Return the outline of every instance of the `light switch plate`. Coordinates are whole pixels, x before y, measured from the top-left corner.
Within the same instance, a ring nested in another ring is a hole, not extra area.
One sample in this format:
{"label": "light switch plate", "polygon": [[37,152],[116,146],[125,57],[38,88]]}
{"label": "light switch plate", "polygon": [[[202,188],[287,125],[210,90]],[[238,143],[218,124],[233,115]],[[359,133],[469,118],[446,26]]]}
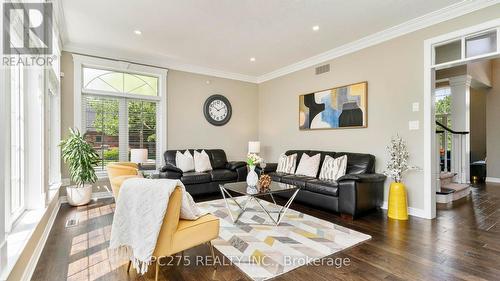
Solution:
{"label": "light switch plate", "polygon": [[419,110],[419,104],[418,102],[414,102],[412,105],[412,111],[414,112],[418,112]]}
{"label": "light switch plate", "polygon": [[417,120],[413,120],[415,121],[409,121],[409,130],[418,130],[419,128],[419,121]]}

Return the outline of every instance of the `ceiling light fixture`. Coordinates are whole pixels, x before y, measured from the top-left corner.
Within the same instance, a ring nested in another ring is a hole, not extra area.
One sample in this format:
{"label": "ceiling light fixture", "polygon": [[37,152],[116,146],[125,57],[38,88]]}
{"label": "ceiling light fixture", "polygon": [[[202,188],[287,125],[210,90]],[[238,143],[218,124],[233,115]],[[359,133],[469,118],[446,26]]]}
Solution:
{"label": "ceiling light fixture", "polygon": [[319,30],[319,26],[317,25],[316,25],[312,27],[313,32],[314,31],[318,31]]}
{"label": "ceiling light fixture", "polygon": [[143,33],[139,30],[134,30],[134,32],[136,35],[140,35]]}
{"label": "ceiling light fixture", "polygon": [[255,62],[256,61],[255,57],[251,57],[250,60],[251,62]]}

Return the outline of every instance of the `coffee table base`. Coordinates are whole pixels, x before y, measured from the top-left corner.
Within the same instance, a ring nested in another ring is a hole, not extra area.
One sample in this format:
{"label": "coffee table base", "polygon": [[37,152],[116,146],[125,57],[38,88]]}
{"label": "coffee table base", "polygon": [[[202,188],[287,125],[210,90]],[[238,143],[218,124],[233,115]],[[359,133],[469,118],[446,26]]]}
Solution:
{"label": "coffee table base", "polygon": [[[281,207],[279,211],[271,211],[265,208],[264,205],[259,202],[261,200],[257,196],[270,195],[275,205],[277,205],[272,193],[268,193],[251,195],[244,195],[241,197],[247,197],[247,199],[244,203],[243,206],[225,189],[223,185],[219,185],[222,194],[228,211],[230,216],[235,224],[246,211],[247,206],[250,201],[256,201],[262,210],[263,210],[276,226],[278,226],[284,216],[292,203],[297,194],[300,189],[296,189],[293,194],[288,200],[285,205]],[[240,212],[236,218],[233,216],[232,211],[229,205],[228,199],[230,199],[237,205],[240,210]],[[270,214],[277,213],[277,217],[276,219]]]}

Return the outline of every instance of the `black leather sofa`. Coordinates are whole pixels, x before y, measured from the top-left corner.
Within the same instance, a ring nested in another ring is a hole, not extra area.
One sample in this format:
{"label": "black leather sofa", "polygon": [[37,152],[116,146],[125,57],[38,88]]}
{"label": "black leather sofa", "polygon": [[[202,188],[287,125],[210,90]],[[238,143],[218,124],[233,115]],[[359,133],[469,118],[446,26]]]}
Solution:
{"label": "black leather sofa", "polygon": [[[375,173],[375,158],[372,154],[367,154],[305,150],[291,150],[284,153],[287,155],[297,154],[297,167],[303,154],[305,153],[310,156],[320,153],[321,157],[320,165],[316,177],[301,176],[276,172],[277,167],[276,163],[266,165],[264,172],[270,175],[274,181],[295,185],[302,187],[295,199],[296,202],[300,202],[320,208],[340,213],[343,217],[354,218],[364,213],[381,207],[384,195],[384,187],[385,175]],[[326,155],[336,158],[347,154],[347,173],[336,181],[322,180],[318,179],[322,164]],[[286,197],[290,197],[292,193],[281,193],[280,195]],[[260,168],[258,172],[263,172]]]}
{"label": "black leather sofa", "polygon": [[[193,196],[220,192],[219,184],[241,181],[246,181],[247,169],[246,162],[240,161],[236,161],[228,162],[224,150],[218,149],[204,149],[209,156],[213,170],[201,173],[192,171],[183,173],[178,167],[177,169],[175,160],[177,151],[183,152],[186,150],[168,150],[164,153],[164,157],[166,165],[160,169],[159,178],[180,179],[185,186],[187,191]],[[194,156],[194,149],[189,149],[190,153]],[[200,153],[203,149],[196,149]]]}

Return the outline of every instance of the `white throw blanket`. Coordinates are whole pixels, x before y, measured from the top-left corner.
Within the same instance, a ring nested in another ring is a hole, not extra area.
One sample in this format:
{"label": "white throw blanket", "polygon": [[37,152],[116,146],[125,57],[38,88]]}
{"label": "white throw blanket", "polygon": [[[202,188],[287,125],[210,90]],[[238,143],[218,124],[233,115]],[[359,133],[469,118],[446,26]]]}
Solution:
{"label": "white throw blanket", "polygon": [[193,220],[197,219],[204,214],[199,209],[190,195],[186,192],[183,184],[180,180],[158,179],[131,178],[123,182],[117,199],[114,217],[112,225],[110,244],[110,249],[117,249],[117,254],[125,252],[127,253],[135,268],[140,274],[144,274],[147,270],[152,260],[152,256],[164,218],[167,208],[169,199],[176,186],[180,186],[182,190],[182,199],[180,217],[184,219]]}

